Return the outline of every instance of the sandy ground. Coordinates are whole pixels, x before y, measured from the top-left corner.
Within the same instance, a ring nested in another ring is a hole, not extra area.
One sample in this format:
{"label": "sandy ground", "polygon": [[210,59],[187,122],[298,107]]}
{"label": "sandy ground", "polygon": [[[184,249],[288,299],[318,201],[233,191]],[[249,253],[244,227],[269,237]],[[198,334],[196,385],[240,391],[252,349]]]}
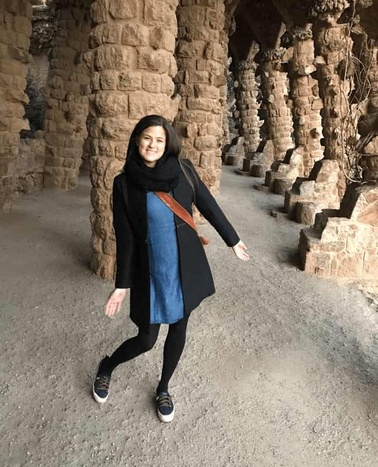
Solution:
{"label": "sandy ground", "polygon": [[253,259],[248,263],[239,262],[208,224],[201,229],[212,239],[207,251],[217,285],[217,294],[204,302],[191,317],[186,351],[171,384],[176,406],[176,418],[171,424],[159,423],[151,400],[160,373],[164,326],[156,346],[151,352],[115,370],[108,402],[101,407],[92,400],[90,390],[99,359],[136,331],[128,316],[127,306],[113,321],[102,315],[102,306],[113,285],[94,276],[89,269],[90,208],[88,180],[83,179],[77,191],[65,193],[48,191],[17,201],[12,212],[0,223],[1,365],[0,394],[1,400],[0,465],[4,467],[34,466],[53,467],[71,466],[182,467],[323,467],[378,466],[378,334],[377,303],[356,288],[306,275],[296,267],[296,250],[301,226],[287,220],[284,216],[272,217],[269,210],[281,208],[284,200],[279,196],[254,190],[255,179],[236,176],[230,167],[225,166],[219,202],[249,248]]}

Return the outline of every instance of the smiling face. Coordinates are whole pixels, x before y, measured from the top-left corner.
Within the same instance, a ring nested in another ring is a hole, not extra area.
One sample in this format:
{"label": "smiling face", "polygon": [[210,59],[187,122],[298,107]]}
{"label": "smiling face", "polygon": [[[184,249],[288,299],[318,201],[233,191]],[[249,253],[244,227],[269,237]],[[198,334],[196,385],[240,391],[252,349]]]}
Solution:
{"label": "smiling face", "polygon": [[145,129],[140,135],[137,141],[138,150],[141,157],[146,165],[151,168],[155,167],[156,163],[163,155],[165,150],[166,144],[166,135],[163,126],[152,126]]}

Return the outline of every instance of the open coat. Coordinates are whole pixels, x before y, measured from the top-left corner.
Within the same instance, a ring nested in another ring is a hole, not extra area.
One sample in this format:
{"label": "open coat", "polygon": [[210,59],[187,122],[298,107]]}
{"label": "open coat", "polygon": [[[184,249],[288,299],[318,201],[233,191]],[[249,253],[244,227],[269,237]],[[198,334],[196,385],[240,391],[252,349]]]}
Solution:
{"label": "open coat", "polygon": [[[140,327],[148,325],[150,321],[150,279],[147,237],[147,192],[138,188],[127,182],[125,173],[121,173],[114,179],[113,194],[113,218],[116,240],[117,255],[116,288],[130,288],[130,317],[135,324]],[[215,290],[212,276],[205,252],[196,232],[187,224],[175,215],[175,219],[179,256],[179,267],[183,296],[185,316],[197,307],[203,299],[213,294]],[[181,172],[178,185],[173,191],[173,196],[191,215],[193,202],[200,212],[216,230],[230,248],[239,242],[239,237],[211,194],[199,177],[190,161],[183,162],[193,176],[193,184],[189,183],[185,175]]]}

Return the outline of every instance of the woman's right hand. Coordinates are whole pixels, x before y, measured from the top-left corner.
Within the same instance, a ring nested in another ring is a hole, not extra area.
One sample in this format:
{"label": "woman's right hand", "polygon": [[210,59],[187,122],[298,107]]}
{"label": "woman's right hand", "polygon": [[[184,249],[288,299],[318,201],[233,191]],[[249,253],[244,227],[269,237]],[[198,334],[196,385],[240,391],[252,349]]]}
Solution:
{"label": "woman's right hand", "polygon": [[105,315],[111,317],[113,316],[120,311],[121,305],[126,294],[126,289],[115,288],[113,291],[110,295],[106,303],[105,308]]}

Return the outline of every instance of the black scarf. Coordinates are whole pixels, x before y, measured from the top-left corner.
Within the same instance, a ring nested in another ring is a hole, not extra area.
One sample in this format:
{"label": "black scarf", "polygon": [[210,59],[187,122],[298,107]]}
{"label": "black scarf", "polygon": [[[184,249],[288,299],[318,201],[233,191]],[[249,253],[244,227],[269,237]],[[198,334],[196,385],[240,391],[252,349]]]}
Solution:
{"label": "black scarf", "polygon": [[129,183],[143,190],[150,191],[158,191],[169,192],[175,188],[179,182],[180,166],[177,157],[164,154],[156,163],[155,167],[152,168],[147,166],[139,155],[130,155],[125,167],[126,176]]}

